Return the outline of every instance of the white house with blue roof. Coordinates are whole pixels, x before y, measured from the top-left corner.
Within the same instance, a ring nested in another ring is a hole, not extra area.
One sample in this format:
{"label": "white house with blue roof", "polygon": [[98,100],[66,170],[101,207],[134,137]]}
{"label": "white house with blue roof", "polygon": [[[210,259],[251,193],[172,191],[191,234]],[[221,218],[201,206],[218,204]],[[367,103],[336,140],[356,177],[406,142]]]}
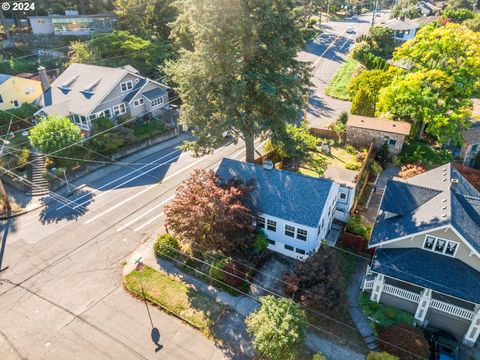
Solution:
{"label": "white house with blue roof", "polygon": [[253,181],[255,186],[247,201],[247,206],[256,213],[256,226],[264,231],[268,239],[269,249],[294,258],[302,260],[315,252],[326,238],[333,221],[339,190],[339,186],[331,180],[316,178],[274,168],[268,169],[260,165],[224,158],[216,172],[222,182],[227,182],[233,178],[241,179],[246,182]]}
{"label": "white house with blue roof", "polygon": [[387,184],[368,246],[375,249],[375,254],[367,270],[362,289],[370,294],[371,300],[398,307],[414,314],[415,320],[418,324],[447,330],[463,340],[467,345],[475,345],[480,334],[480,194],[455,168],[452,164],[447,164],[406,180],[390,180]]}

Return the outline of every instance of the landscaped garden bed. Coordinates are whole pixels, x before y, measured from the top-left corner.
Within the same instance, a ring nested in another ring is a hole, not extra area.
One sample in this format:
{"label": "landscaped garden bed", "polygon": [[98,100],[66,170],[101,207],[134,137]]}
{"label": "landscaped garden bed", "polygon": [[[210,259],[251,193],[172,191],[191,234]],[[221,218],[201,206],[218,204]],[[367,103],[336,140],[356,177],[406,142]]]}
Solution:
{"label": "landscaped garden bed", "polygon": [[359,62],[351,57],[348,57],[344,63],[341,66],[325,89],[325,93],[329,96],[343,100],[350,100],[350,96],[348,90],[348,86],[352,78],[356,76],[356,74],[360,72],[361,66]]}
{"label": "landscaped garden bed", "polygon": [[223,306],[207,296],[200,293],[192,287],[178,279],[144,265],[141,272],[135,270],[125,276],[125,288],[140,298],[144,297],[154,304],[173,314],[197,328],[203,333],[208,336],[212,336],[212,327],[222,314]]}

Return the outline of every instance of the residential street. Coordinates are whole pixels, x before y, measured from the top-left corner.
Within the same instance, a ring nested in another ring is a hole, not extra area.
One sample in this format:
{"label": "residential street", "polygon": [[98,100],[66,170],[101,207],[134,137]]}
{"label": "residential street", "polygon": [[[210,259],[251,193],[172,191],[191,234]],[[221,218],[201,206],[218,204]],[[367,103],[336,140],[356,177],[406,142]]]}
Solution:
{"label": "residential street", "polygon": [[[347,56],[350,46],[354,44],[356,38],[362,34],[367,33],[370,26],[372,14],[367,12],[356,20],[348,20],[326,23],[321,26],[325,31],[316,38],[312,43],[308,44],[305,51],[299,53],[299,59],[312,62],[314,67],[314,75],[312,79],[312,84],[310,99],[310,107],[307,115],[307,119],[311,127],[319,128],[326,127],[343,111],[348,111],[350,107],[350,103],[345,101],[335,99],[325,95],[325,88],[333,77]],[[388,18],[388,14],[381,11],[379,15],[376,19],[376,24]],[[347,34],[346,31],[349,27],[353,28],[355,34]]]}
{"label": "residential street", "polygon": [[18,358],[41,359],[87,358],[94,359],[167,358],[178,359],[218,359],[226,356],[218,346],[191,327],[160,311],[151,308],[154,326],[159,329],[163,349],[158,353],[153,352],[156,347],[150,337],[151,327],[144,303],[134,299],[121,288],[123,261],[149,237],[162,229],[162,208],[173,196],[175,187],[189,176],[193,168],[215,168],[221,158],[225,156],[241,159],[244,155],[241,144],[224,146],[207,157],[195,158],[172,145],[157,152],[153,147],[144,152],[145,157],[136,160],[134,165],[114,166],[119,168],[110,174],[106,168],[99,171],[102,177],[87,184],[72,198],[69,207],[57,202],[2,224],[2,230],[6,243],[3,265],[10,267],[2,273],[0,285],[0,353],[8,355],[1,360]]}

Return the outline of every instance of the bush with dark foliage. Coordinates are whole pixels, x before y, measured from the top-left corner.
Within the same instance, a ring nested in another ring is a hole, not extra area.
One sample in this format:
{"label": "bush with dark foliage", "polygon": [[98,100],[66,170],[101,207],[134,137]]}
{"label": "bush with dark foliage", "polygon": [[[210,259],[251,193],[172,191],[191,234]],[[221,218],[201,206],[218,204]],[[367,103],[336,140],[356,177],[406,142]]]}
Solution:
{"label": "bush with dark foliage", "polygon": [[346,303],[346,298],[342,282],[341,280],[342,276],[337,255],[329,246],[322,245],[318,251],[304,262],[298,262],[293,271],[284,275],[285,284],[283,289],[288,296],[293,296],[294,300],[298,301],[307,306],[333,314],[338,313]]}
{"label": "bush with dark foliage", "polygon": [[398,357],[403,360],[418,360],[419,358],[428,359],[430,355],[429,345],[421,329],[405,324],[401,324],[393,326],[387,328],[380,333],[378,344],[380,349]]}

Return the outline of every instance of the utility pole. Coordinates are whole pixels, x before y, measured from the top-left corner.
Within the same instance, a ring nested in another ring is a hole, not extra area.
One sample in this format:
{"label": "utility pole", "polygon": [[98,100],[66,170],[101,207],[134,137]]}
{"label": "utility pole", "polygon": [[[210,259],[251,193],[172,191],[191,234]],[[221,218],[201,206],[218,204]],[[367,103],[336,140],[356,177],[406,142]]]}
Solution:
{"label": "utility pole", "polygon": [[373,27],[375,22],[375,18],[377,10],[378,4],[378,0],[375,0],[375,4],[374,9],[372,14],[371,27]]}
{"label": "utility pole", "polygon": [[327,22],[329,18],[329,12],[330,0],[327,0],[327,12],[326,10],[327,16]]}
{"label": "utility pole", "polygon": [[0,7],[0,20],[3,27],[3,28],[7,41],[10,41],[11,39],[11,35],[7,25],[4,13],[2,9]]}

